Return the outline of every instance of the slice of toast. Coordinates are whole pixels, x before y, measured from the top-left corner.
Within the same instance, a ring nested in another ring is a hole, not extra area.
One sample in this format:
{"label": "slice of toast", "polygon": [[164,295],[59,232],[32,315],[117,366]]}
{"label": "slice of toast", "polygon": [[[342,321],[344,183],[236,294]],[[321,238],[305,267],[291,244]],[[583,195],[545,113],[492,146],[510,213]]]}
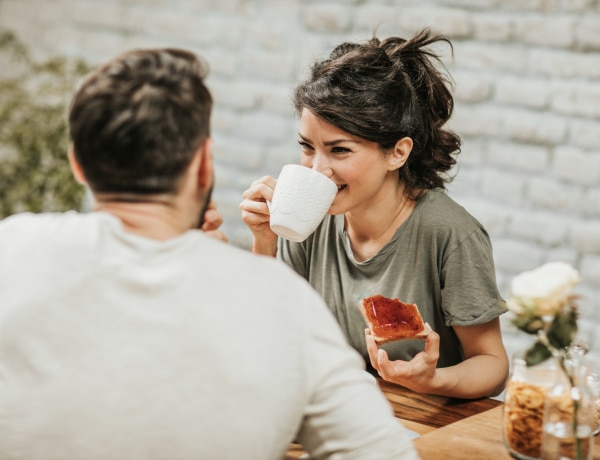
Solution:
{"label": "slice of toast", "polygon": [[428,334],[418,308],[416,304],[409,304],[397,299],[386,298],[380,295],[376,295],[362,299],[360,305],[360,309],[373,337],[378,344],[407,339],[425,339]]}

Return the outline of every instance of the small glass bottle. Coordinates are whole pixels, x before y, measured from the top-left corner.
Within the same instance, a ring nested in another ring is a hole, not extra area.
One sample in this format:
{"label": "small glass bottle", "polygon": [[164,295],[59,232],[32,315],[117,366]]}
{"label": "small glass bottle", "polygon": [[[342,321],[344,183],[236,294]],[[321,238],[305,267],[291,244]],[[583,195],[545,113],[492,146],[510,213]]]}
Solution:
{"label": "small glass bottle", "polygon": [[580,362],[569,362],[565,367],[571,378],[556,384],[546,395],[542,439],[541,460],[593,460],[593,436],[596,418],[594,397],[587,383],[588,369]]}
{"label": "small glass bottle", "polygon": [[600,373],[596,370],[591,370],[587,377],[587,384],[592,394],[594,402],[594,415],[595,413],[593,428],[593,432],[594,436],[600,433]]}

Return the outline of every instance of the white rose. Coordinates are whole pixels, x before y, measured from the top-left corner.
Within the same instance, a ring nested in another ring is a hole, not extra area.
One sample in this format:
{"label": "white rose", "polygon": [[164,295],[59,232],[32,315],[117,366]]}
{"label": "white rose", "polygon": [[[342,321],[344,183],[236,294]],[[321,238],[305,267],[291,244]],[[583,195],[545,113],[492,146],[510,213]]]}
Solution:
{"label": "white rose", "polygon": [[555,315],[557,311],[568,303],[572,299],[574,286],[580,281],[579,273],[569,264],[562,262],[550,262],[536,269],[522,273],[514,278],[511,284],[510,296],[507,302],[507,307],[516,314],[522,314],[526,312],[541,316],[550,315]]}

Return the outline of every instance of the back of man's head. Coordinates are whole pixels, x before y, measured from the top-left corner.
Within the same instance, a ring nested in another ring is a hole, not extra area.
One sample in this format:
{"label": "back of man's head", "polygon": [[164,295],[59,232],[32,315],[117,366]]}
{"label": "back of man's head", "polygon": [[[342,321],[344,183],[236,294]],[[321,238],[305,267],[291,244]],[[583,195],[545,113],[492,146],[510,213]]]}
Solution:
{"label": "back of man's head", "polygon": [[210,115],[212,108],[212,98],[204,83],[208,68],[198,57],[188,51],[176,49],[149,49],[130,51],[115,58],[87,77],[73,99],[69,116],[70,133],[76,158],[88,184],[94,193],[159,194],[177,192],[179,182],[198,148],[210,134]]}

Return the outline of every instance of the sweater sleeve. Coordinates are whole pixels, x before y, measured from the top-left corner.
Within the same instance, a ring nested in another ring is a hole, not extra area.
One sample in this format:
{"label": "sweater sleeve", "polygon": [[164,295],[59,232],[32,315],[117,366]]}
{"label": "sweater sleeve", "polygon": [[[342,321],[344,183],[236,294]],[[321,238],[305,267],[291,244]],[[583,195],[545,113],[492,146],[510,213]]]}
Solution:
{"label": "sweater sleeve", "polygon": [[308,402],[303,424],[298,439],[313,459],[349,460],[375,458],[379,459],[412,460],[418,458],[408,433],[395,418],[391,406],[372,378],[364,369],[364,361],[346,342],[333,317],[316,294],[314,300],[307,310],[305,370],[308,389]]}

